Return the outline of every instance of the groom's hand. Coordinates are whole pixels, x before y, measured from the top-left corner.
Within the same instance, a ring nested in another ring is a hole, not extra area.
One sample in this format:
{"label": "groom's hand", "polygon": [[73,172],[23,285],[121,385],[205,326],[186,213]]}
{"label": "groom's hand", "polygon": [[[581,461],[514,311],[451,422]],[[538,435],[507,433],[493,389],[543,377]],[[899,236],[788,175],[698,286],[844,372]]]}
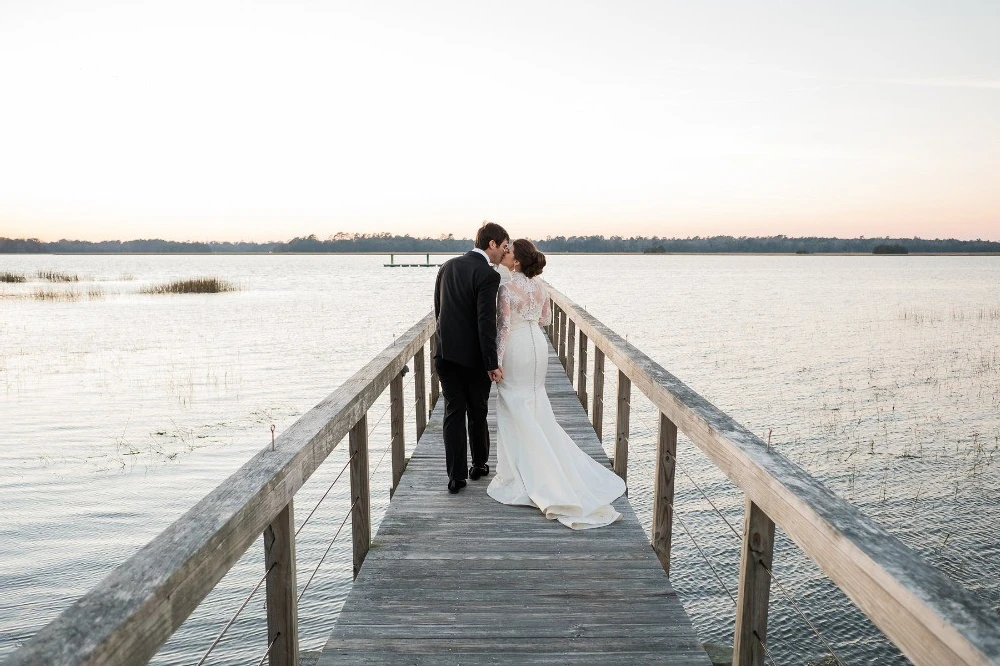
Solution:
{"label": "groom's hand", "polygon": [[503,378],[503,371],[501,367],[499,367],[494,370],[489,371],[488,374],[491,380],[495,382],[500,382]]}

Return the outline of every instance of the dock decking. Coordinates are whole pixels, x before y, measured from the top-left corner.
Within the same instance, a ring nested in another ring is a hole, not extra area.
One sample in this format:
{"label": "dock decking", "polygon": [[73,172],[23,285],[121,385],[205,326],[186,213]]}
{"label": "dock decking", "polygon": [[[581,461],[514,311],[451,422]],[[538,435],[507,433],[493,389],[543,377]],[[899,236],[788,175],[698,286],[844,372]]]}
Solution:
{"label": "dock decking", "polygon": [[[442,431],[443,401],[439,403],[418,443],[318,664],[325,666],[344,664],[659,664],[709,666],[710,662],[697,640],[694,630],[625,496],[614,504],[625,517],[617,524],[594,530],[574,531],[544,517],[536,508],[501,506],[485,493],[495,467],[495,409],[491,408],[491,476],[470,483],[457,495],[447,494]],[[554,351],[550,351],[547,389],[559,422],[584,450],[610,468],[607,457]]]}

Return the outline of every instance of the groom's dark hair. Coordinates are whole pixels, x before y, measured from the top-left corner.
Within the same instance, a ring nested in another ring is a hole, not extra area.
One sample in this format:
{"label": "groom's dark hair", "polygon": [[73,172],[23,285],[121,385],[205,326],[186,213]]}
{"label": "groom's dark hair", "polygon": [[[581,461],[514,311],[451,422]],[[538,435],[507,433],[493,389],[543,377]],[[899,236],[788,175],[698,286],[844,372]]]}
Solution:
{"label": "groom's dark hair", "polygon": [[497,246],[500,246],[504,240],[509,240],[509,236],[506,230],[498,224],[484,221],[482,225],[477,232],[475,240],[475,247],[482,250],[488,249],[491,241],[495,242]]}

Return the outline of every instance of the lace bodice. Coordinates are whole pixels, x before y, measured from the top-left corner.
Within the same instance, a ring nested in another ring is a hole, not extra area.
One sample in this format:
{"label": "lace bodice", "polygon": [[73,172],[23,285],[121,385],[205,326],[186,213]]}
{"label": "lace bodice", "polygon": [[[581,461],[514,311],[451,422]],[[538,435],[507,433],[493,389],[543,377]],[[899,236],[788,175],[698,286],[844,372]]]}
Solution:
{"label": "lace bodice", "polygon": [[510,332],[526,324],[545,326],[551,324],[551,310],[546,287],[537,278],[527,278],[522,272],[512,272],[509,282],[501,284],[498,294],[497,321],[498,331],[497,343],[498,349],[498,359],[501,367]]}

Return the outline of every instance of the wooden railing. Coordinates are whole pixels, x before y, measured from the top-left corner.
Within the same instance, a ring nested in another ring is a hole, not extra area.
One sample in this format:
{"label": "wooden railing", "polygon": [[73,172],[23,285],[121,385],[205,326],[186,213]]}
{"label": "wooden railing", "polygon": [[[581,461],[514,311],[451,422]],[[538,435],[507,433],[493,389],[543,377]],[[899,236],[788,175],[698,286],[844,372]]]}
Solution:
{"label": "wooden railing", "polygon": [[[734,666],[757,666],[764,663],[775,524],[782,529],[912,662],[920,666],[985,665],[1000,666],[1000,621],[989,608],[924,561],[902,543],[810,475],[777,452],[557,290],[549,288],[554,318],[547,330],[572,382],[576,365],[576,390],[599,436],[603,436],[604,358],[609,359],[619,370],[613,469],[627,482],[630,398],[632,386],[638,388],[660,412],[653,494],[652,545],[669,576],[677,434],[679,428],[746,495],[734,641]],[[593,344],[594,383],[588,406],[587,377],[588,341]]]}
{"label": "wooden railing", "polygon": [[392,480],[394,490],[405,467],[404,411],[402,370],[413,359],[417,438],[421,435],[439,393],[437,376],[431,361],[431,405],[426,404],[426,346],[429,341],[433,360],[435,320],[431,312],[314,408],[310,410],[224,482],[11,655],[6,665],[132,665],[146,663],[161,647],[262,533],[266,584],[269,661],[272,666],[298,665],[297,597],[293,497],[345,436],[349,439],[354,572],[356,576],[371,544],[367,412],[388,386],[390,391]]}

